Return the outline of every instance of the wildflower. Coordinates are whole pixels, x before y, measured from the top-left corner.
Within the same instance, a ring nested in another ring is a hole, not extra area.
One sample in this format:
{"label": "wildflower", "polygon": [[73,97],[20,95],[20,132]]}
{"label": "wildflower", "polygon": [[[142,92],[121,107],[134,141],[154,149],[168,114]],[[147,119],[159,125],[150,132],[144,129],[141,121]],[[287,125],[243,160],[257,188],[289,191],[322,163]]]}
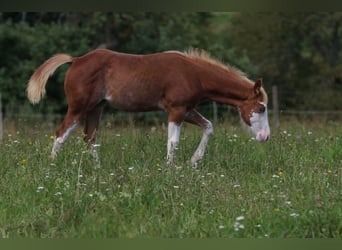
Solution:
{"label": "wildflower", "polygon": [[226,227],[223,225],[219,225],[218,229],[219,228],[220,229],[224,229]]}
{"label": "wildflower", "polygon": [[300,215],[297,213],[291,213],[290,216],[294,218],[298,217]]}
{"label": "wildflower", "polygon": [[234,224],[234,231],[239,231],[240,229],[244,229],[245,228],[244,225],[239,222],[240,221],[235,221]]}
{"label": "wildflower", "polygon": [[43,186],[38,186],[36,192],[40,192],[45,188]]}
{"label": "wildflower", "polygon": [[21,165],[25,165],[27,161],[26,159],[22,159],[20,162]]}
{"label": "wildflower", "polygon": [[50,135],[49,139],[52,140],[54,140],[55,139],[55,135]]}
{"label": "wildflower", "polygon": [[278,173],[279,178],[280,177],[283,176],[283,172],[280,170]]}
{"label": "wildflower", "polygon": [[158,163],[157,162],[155,166],[157,167],[160,167],[160,164]]}
{"label": "wildflower", "polygon": [[119,177],[120,180],[124,179],[124,177],[125,176],[121,175]]}
{"label": "wildflower", "polygon": [[332,174],[332,170],[329,169],[325,172],[327,172],[327,174]]}
{"label": "wildflower", "polygon": [[276,207],[275,209],[274,207],[274,212],[279,212],[280,210],[280,208]]}
{"label": "wildflower", "polygon": [[296,138],[297,140],[301,140],[302,138],[302,136],[301,135],[297,135]]}
{"label": "wildflower", "polygon": [[279,178],[280,176],[275,174],[271,176],[273,177],[271,178]]}
{"label": "wildflower", "polygon": [[238,216],[236,219],[236,221],[240,221],[245,219],[245,217],[243,216]]}
{"label": "wildflower", "polygon": [[244,229],[245,227],[242,223],[241,221],[245,219],[245,217],[243,216],[239,216],[237,217],[236,218],[234,224],[234,231],[239,231],[240,229]]}
{"label": "wildflower", "polygon": [[57,192],[56,191],[55,196],[59,196],[63,194],[61,192]]}
{"label": "wildflower", "polygon": [[177,185],[173,186],[174,189],[179,189],[179,186],[175,186]]}

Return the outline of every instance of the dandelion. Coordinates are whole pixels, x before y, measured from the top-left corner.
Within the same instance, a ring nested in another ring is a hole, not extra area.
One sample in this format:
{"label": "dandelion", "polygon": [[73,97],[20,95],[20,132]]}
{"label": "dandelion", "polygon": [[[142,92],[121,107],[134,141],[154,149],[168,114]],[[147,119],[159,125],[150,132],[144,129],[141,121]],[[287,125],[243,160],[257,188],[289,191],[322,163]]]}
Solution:
{"label": "dandelion", "polygon": [[280,208],[279,207],[275,207],[277,208],[274,208],[274,212],[280,212]]}
{"label": "dandelion", "polygon": [[332,174],[332,170],[329,169],[325,172],[328,174]]}
{"label": "dandelion", "polygon": [[52,140],[54,140],[55,139],[55,135],[50,135],[49,139]]}
{"label": "dandelion", "polygon": [[27,162],[27,160],[26,159],[22,159],[20,162],[21,165],[25,165]]}

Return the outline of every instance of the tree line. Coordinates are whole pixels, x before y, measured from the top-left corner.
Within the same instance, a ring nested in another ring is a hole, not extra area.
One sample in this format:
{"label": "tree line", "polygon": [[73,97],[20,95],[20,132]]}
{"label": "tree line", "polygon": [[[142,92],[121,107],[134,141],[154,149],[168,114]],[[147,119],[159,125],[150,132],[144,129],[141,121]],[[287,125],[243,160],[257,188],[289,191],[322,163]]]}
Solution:
{"label": "tree line", "polygon": [[[4,112],[32,112],[32,106],[28,103],[25,92],[27,81],[35,69],[45,60],[56,53],[67,53],[73,56],[78,56],[97,48],[106,48],[122,52],[145,54],[168,50],[185,50],[191,47],[206,49],[214,57],[237,67],[246,72],[251,79],[263,77],[266,89],[270,92],[272,85],[277,85],[279,89],[281,109],[325,109],[334,110],[341,109],[342,101],[341,26],[342,12],[286,13],[273,12],[239,13],[191,12],[168,13],[160,12],[91,12],[87,13],[61,12],[8,12],[0,14],[0,92],[2,96]],[[66,101],[62,84],[67,66],[63,66],[50,78],[47,87],[47,97],[34,111],[43,113],[64,113],[66,109]]]}

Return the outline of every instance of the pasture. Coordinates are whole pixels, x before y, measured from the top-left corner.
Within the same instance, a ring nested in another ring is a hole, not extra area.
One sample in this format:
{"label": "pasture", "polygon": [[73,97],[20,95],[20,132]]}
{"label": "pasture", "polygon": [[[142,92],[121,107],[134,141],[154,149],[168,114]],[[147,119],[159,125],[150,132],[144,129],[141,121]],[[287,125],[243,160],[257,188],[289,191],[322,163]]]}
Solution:
{"label": "pasture", "polygon": [[56,124],[37,122],[21,121],[5,121],[3,142],[0,146],[0,200],[0,237],[5,238],[27,237],[32,238],[245,238],[341,238],[342,234],[342,129],[341,122],[291,120],[282,122],[280,132],[271,131],[271,139],[266,143],[260,143],[252,139],[237,122],[214,123],[214,135],[210,140],[203,160],[194,168],[188,161],[198,144],[202,133],[201,129],[187,124],[183,126],[174,166],[167,166],[166,159],[167,126],[161,122],[152,125],[128,124],[115,125],[110,119],[102,121],[98,143],[101,166],[95,164],[82,139],[82,129],[78,129],[72,134],[55,160],[49,160]]}

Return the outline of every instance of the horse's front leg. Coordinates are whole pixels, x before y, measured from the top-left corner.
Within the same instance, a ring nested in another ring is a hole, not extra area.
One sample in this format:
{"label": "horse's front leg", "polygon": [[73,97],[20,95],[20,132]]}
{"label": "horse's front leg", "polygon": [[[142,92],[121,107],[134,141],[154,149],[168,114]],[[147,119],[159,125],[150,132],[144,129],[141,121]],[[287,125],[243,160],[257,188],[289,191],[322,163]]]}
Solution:
{"label": "horse's front leg", "polygon": [[191,156],[191,161],[192,165],[196,165],[199,160],[203,158],[207,143],[208,143],[210,137],[213,133],[213,128],[212,123],[195,110],[191,110],[186,114],[185,121],[199,126],[203,129],[203,134],[199,145],[192,157]]}
{"label": "horse's front leg", "polygon": [[168,120],[168,132],[167,153],[167,164],[173,164],[175,151],[177,149],[179,142],[180,133],[182,124],[186,113],[185,108],[178,107],[180,108],[173,108],[173,109],[169,111]]}
{"label": "horse's front leg", "polygon": [[182,124],[178,124],[174,122],[169,122],[168,125],[168,133],[167,152],[167,164],[173,164],[175,151],[177,149],[179,142],[180,133]]}

